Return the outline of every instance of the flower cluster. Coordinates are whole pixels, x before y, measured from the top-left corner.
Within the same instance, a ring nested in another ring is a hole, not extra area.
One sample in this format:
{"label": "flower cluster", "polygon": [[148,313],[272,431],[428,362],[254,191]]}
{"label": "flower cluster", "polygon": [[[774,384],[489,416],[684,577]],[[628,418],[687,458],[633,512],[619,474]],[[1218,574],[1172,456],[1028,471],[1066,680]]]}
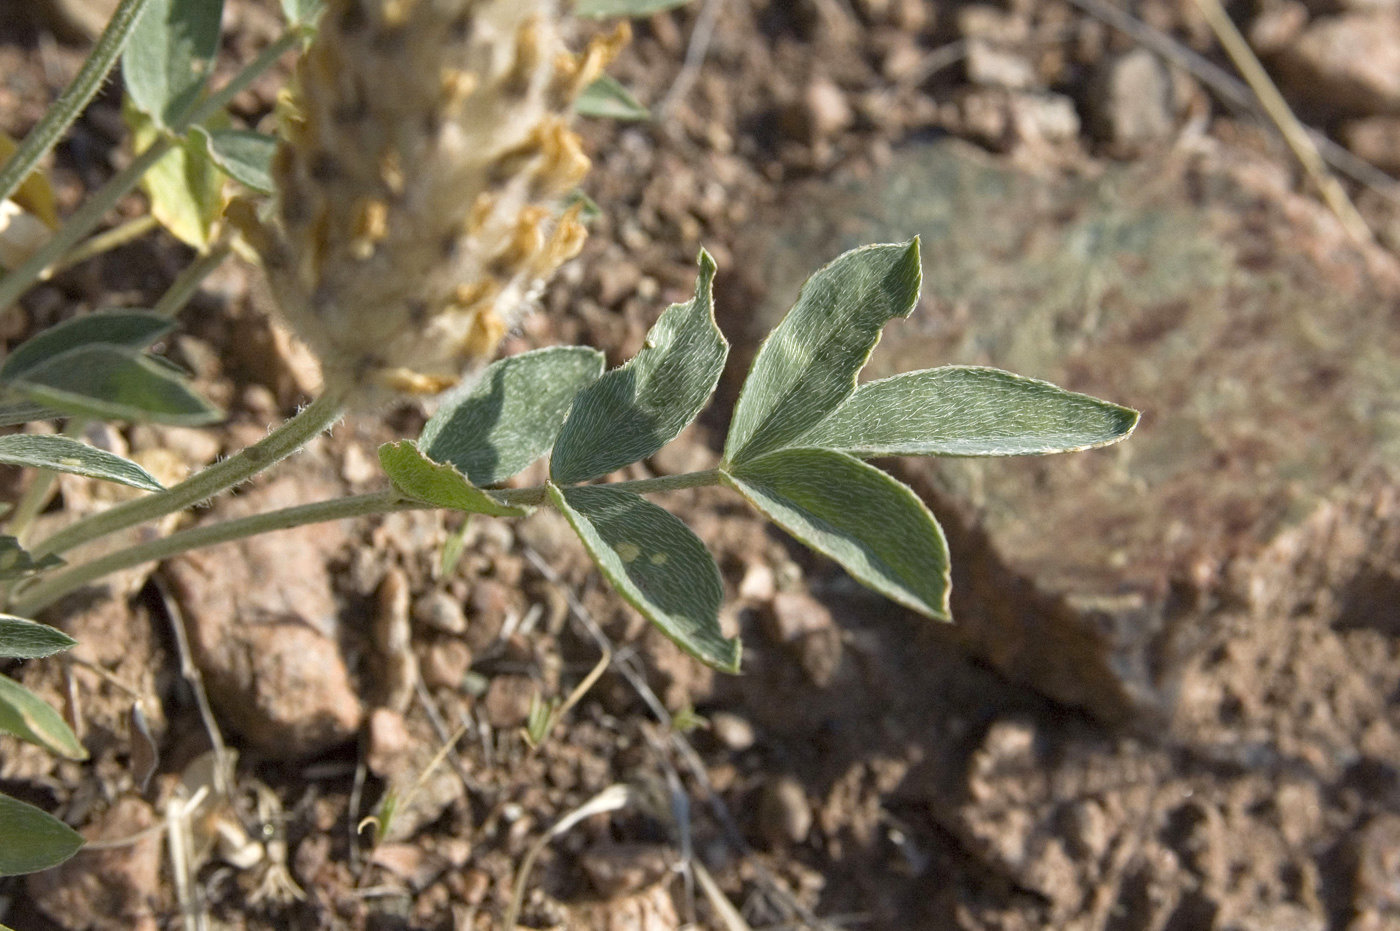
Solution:
{"label": "flower cluster", "polygon": [[316,38],[301,62],[274,173],[279,195],[277,225],[258,244],[286,318],[321,360],[328,387],[353,387],[353,398],[371,404],[386,391],[431,394],[453,385],[462,372],[490,357],[504,334],[557,268],[580,250],[584,235],[577,208],[562,209],[561,197],[577,185],[590,166],[567,122],[577,93],[594,79],[628,37],[625,28],[592,42],[580,56],[565,50],[554,0],[330,0]]}

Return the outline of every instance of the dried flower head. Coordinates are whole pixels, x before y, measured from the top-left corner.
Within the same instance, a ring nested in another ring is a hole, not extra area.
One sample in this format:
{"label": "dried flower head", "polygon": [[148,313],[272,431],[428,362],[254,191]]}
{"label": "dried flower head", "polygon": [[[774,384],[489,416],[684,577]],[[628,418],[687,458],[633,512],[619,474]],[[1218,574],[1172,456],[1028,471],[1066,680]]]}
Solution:
{"label": "dried flower head", "polygon": [[625,28],[592,43],[580,57],[564,50],[554,0],[329,0],[316,38],[298,67],[297,90],[274,167],[279,196],[279,226],[257,242],[286,317],[320,358],[328,385],[353,385],[358,400],[372,402],[383,389],[423,394],[440,391],[493,353],[503,335],[559,265],[579,252],[585,234],[575,209],[561,210],[559,200],[578,183],[590,165],[567,121],[575,97],[627,40]]}

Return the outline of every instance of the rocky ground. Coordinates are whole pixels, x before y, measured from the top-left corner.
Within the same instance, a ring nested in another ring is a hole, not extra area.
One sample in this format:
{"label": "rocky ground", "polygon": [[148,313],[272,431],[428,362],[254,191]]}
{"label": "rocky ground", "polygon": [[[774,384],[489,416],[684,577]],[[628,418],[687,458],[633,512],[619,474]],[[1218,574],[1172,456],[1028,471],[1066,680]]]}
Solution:
{"label": "rocky ground", "polygon": [[[912,0],[702,0],[642,22],[615,72],[656,114],[650,124],[588,124],[589,193],[601,208],[588,245],[510,347],[584,341],[626,359],[665,304],[689,294],[701,244],[718,259],[717,306],[735,352],[715,409],[636,475],[690,471],[712,465],[743,364],[811,269],[857,242],[924,236],[925,299],[913,322],[891,328],[873,364],[881,372],[953,362],[999,365],[1142,408],[1139,433],[1115,449],[1032,461],[893,464],[943,518],[954,553],[956,625],[935,627],[859,588],[715,490],[666,498],[716,552],[727,585],[726,621],[746,638],[744,676],[718,677],[682,656],[607,590],[562,521],[546,511],[519,522],[473,521],[461,560],[444,572],[439,553],[458,523],[419,512],[284,533],[184,557],[67,602],[47,618],[79,639],[78,664],[30,663],[8,671],[68,711],[93,760],[71,765],[8,741],[0,746],[2,787],[56,811],[99,843],[60,869],[2,886],[3,922],[19,930],[167,928],[196,923],[233,928],[496,928],[520,884],[524,928],[1238,929],[1400,929],[1400,414],[1400,282],[1398,194],[1367,171],[1400,169],[1400,8],[1386,0],[1270,0],[1230,10],[1300,116],[1320,129],[1377,241],[1358,244],[1319,202],[1268,124],[1251,110],[1199,9],[1177,0],[1133,4],[1129,36],[1092,0],[953,5]],[[95,436],[168,477],[245,445],[305,400],[315,381],[297,349],[270,328],[257,272],[230,263],[199,294],[167,350],[231,416],[214,431],[140,427]],[[375,446],[417,431],[421,412],[352,418],[280,470],[197,521],[381,487]],[[0,9],[0,127],[23,134],[82,59],[83,25],[49,2]],[[156,237],[75,268],[31,293],[9,340],[85,308],[153,301],[189,255]],[[124,157],[115,91],[105,94],[59,152],[53,175],[69,210]],[[607,649],[613,662],[537,750],[520,737],[533,697],[565,699]],[[229,3],[227,58],[246,59],[279,30],[272,4]],[[237,765],[235,786],[220,793],[180,636]],[[66,479],[50,521],[106,505],[99,488]],[[622,803],[554,836],[549,828],[615,784],[629,787]],[[402,799],[382,844],[356,828],[388,791]],[[275,76],[240,97],[234,110],[253,123],[271,108]],[[159,825],[184,825],[198,842],[180,870]]]}

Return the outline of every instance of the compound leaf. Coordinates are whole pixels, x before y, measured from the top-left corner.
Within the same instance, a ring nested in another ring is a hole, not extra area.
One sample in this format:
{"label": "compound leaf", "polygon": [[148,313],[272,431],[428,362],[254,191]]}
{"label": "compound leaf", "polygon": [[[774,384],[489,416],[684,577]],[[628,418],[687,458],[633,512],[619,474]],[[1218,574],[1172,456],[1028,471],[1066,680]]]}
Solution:
{"label": "compound leaf", "polygon": [[900,455],[967,456],[1007,456],[1077,451],[1112,444],[1127,437],[1136,427],[1138,412],[1086,395],[1067,391],[1050,383],[987,367],[948,366],[898,375],[862,385],[838,409],[798,440],[804,446],[839,450],[863,457]]}
{"label": "compound leaf", "polygon": [[729,347],[715,322],[711,286],[715,270],[713,259],[703,249],[699,257],[700,271],[692,301],[668,307],[648,333],[644,346],[635,357],[620,367],[610,371],[579,392],[555,444],[551,464],[551,477],[557,484],[571,484],[596,478],[652,455],[678,435],[699,413],[717,384]]}
{"label": "compound leaf", "polygon": [[14,379],[57,356],[82,346],[109,345],[137,349],[146,348],[175,327],[169,317],[152,312],[136,310],[113,310],[88,314],[70,319],[48,328],[16,347],[0,366],[0,381]]}
{"label": "compound leaf", "polygon": [[33,806],[0,793],[0,877],[30,873],[53,867],[72,857],[84,845],[84,838],[61,821]]}
{"label": "compound leaf", "polygon": [[63,632],[44,624],[10,615],[0,614],[0,657],[26,659],[43,658],[72,648],[77,642]]}
{"label": "compound leaf", "polygon": [[66,436],[13,434],[0,437],[0,463],[24,467],[36,467],[111,481],[148,491],[159,491],[163,488],[147,471],[135,463],[114,454],[88,445]]}
{"label": "compound leaf", "polygon": [[379,449],[380,463],[396,489],[408,496],[439,507],[494,516],[522,516],[529,512],[523,509],[502,504],[474,485],[452,465],[435,462],[423,454],[411,440],[383,444]]}
{"label": "compound leaf", "polygon": [[449,397],[426,424],[418,441],[418,448],[433,461],[452,464],[476,486],[483,487],[506,481],[548,451],[554,444],[577,393],[600,376],[606,363],[603,354],[589,347],[549,347],[505,358],[490,365],[470,391],[459,397]]}
{"label": "compound leaf", "polygon": [[41,746],[54,753],[75,760],[87,759],[87,753],[60,715],[40,698],[8,677],[0,676],[0,732],[8,733],[26,741]]}
{"label": "compound leaf", "polygon": [[561,488],[550,483],[548,490],[552,502],[567,518],[598,566],[621,595],[681,648],[704,663],[726,672],[738,672],[740,661],[739,640],[724,638],[717,616],[724,594],[717,566],[703,544],[681,520],[634,493],[602,485]]}
{"label": "compound leaf", "polygon": [[205,84],[212,60],[218,49],[223,0],[149,0],[133,30],[122,58],[122,73],[128,97],[143,112],[165,128],[177,125],[197,100]]}
{"label": "compound leaf", "polygon": [[856,377],[879,339],[880,330],[891,319],[908,316],[917,302],[921,279],[918,239],[904,244],[866,246],[847,252],[813,274],[804,285],[795,305],[762,344],[743,386],[726,443],[725,461],[735,465],[787,446],[817,425],[856,389]]}
{"label": "compound leaf", "polygon": [[221,412],[189,389],[185,379],[166,364],[128,348],[111,345],[89,345],[70,350],[30,369],[9,384],[11,389],[32,401],[69,413],[103,419],[146,421],[188,426],[198,426],[220,420]]}
{"label": "compound leaf", "polygon": [[844,453],[819,449],[785,449],[748,462],[727,472],[728,482],[770,519],[807,546],[835,560],[855,579],[901,604],[936,619],[949,620],[949,558],[945,538],[935,518],[911,489],[879,470]]}

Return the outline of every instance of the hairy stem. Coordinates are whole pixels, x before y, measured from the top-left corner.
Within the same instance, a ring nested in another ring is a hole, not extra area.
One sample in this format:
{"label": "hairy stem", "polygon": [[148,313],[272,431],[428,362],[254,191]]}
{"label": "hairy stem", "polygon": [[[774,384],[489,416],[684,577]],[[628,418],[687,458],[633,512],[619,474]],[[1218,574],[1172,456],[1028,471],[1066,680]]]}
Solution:
{"label": "hairy stem", "polygon": [[148,0],[122,0],[79,72],[70,85],[26,136],[23,142],[0,170],[0,200],[9,198],[30,174],[38,163],[55,145],[103,85],[107,75],[119,57],[141,12]]}
{"label": "hairy stem", "polygon": [[341,414],[345,391],[328,392],[272,432],[268,436],[231,457],[208,467],[164,491],[126,502],[77,522],[51,536],[33,549],[36,554],[61,553],[111,533],[155,519],[195,504],[249,479],[290,455],[338,420]]}
{"label": "hairy stem", "polygon": [[144,563],[163,560],[196,549],[234,541],[265,533],[334,520],[429,507],[391,490],[296,506],[185,530],[154,541],[117,551],[106,556],[53,573],[30,587],[15,600],[11,609],[22,616],[32,616],[70,592],[111,573],[134,567]]}

